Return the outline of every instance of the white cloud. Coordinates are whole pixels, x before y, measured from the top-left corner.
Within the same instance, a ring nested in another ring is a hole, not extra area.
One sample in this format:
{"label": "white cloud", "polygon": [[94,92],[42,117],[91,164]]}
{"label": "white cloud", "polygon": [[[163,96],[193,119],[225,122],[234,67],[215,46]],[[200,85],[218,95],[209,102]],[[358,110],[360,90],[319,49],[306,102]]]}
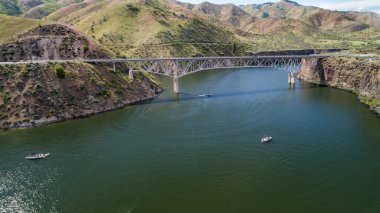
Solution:
{"label": "white cloud", "polygon": [[378,0],[349,0],[351,1],[339,2],[331,2],[327,3],[315,4],[315,6],[321,7],[326,9],[337,10],[343,10],[362,11],[371,11],[376,12],[380,14],[380,1]]}

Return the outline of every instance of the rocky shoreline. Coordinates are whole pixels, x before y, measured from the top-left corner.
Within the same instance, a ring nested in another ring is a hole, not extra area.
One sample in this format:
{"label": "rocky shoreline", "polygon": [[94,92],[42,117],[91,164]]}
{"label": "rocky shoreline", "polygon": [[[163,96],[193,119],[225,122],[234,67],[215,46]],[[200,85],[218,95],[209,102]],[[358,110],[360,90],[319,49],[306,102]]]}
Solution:
{"label": "rocky shoreline", "polygon": [[36,120],[30,120],[32,121],[18,123],[14,126],[3,128],[2,127],[3,130],[14,129],[21,129],[26,128],[37,127],[43,125],[45,125],[62,122],[75,119],[87,118],[93,115],[96,115],[102,113],[116,110],[129,106],[144,103],[148,101],[150,101],[157,97],[157,95],[151,95],[153,96],[143,98],[138,100],[133,100],[128,103],[124,104],[117,105],[116,107],[106,108],[99,109],[98,111],[92,111],[85,114],[78,115],[74,116],[63,117],[57,118],[59,117],[54,116],[47,118],[43,118]]}
{"label": "rocky shoreline", "polygon": [[96,114],[121,108],[126,106],[143,102],[155,98],[161,91],[160,85],[153,76],[148,73],[136,73],[133,82],[128,76],[127,68],[118,65],[115,72],[110,65],[97,65],[77,62],[79,63],[69,63],[59,64],[64,69],[66,74],[64,78],[59,78],[54,71],[58,64],[39,64],[15,65],[0,66],[0,129],[21,128],[38,126],[43,124],[54,123],[77,118],[87,117]]}
{"label": "rocky shoreline", "polygon": [[325,58],[323,59],[303,59],[301,72],[297,75],[299,79],[307,82],[323,86],[327,86],[342,89],[356,94],[361,103],[365,104],[371,111],[380,116],[380,61],[373,59],[345,58]]}

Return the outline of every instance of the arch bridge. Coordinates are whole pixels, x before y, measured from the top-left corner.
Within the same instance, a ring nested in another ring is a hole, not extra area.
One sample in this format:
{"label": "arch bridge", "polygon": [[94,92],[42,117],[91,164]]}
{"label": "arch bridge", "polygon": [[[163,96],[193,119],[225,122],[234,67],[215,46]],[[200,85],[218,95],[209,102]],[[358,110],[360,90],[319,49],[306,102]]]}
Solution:
{"label": "arch bridge", "polygon": [[286,55],[284,56],[252,56],[230,57],[202,57],[180,58],[153,58],[131,59],[84,59],[83,62],[92,63],[113,63],[114,70],[116,63],[125,63],[129,68],[129,77],[133,80],[133,72],[139,71],[146,72],[167,76],[173,78],[173,89],[174,93],[179,93],[179,78],[183,77],[190,74],[205,70],[228,68],[259,67],[270,67],[279,69],[288,72],[288,84],[295,84],[295,73],[300,71],[302,62],[306,58],[316,59],[321,58],[328,57],[330,56],[316,55]]}
{"label": "arch bridge", "polygon": [[133,80],[133,72],[139,71],[148,72],[173,78],[173,89],[175,93],[179,93],[179,78],[194,73],[205,70],[228,68],[253,67],[269,67],[276,68],[288,72],[288,84],[295,84],[295,73],[299,72],[302,66],[307,59],[309,65],[316,66],[319,59],[330,57],[339,57],[372,58],[377,57],[377,55],[371,54],[346,54],[322,55],[282,55],[260,56],[249,56],[227,57],[199,57],[177,58],[138,58],[134,59],[116,58],[94,59],[75,59],[53,60],[40,60],[11,62],[0,62],[0,65],[9,64],[42,63],[55,62],[55,63],[70,62],[101,63],[113,63],[113,69],[116,70],[116,63],[125,63],[129,68],[129,77]]}

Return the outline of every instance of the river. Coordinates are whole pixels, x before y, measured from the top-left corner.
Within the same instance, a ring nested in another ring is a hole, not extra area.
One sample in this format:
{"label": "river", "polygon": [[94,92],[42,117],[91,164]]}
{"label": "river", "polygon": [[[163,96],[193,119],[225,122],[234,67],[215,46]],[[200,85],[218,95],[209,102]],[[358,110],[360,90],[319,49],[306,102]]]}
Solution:
{"label": "river", "polygon": [[[319,87],[298,81],[295,88],[288,88],[286,72],[266,68],[203,71],[180,79],[181,95],[175,96],[171,91],[171,79],[161,78],[166,90],[156,99],[150,102],[86,118],[31,129],[0,131],[0,212],[250,212],[380,212],[380,119],[359,103],[354,95],[341,90],[325,87]],[[34,151],[51,153],[51,157],[38,161],[28,161],[23,158]],[[262,144],[258,141],[265,133],[275,137],[271,143]],[[210,99],[196,96],[207,92],[214,94]]]}

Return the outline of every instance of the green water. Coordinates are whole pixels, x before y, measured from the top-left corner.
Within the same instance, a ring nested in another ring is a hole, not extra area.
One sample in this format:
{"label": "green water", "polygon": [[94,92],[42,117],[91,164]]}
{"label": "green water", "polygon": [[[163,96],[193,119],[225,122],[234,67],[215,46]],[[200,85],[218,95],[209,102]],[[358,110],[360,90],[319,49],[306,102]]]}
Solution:
{"label": "green water", "polygon": [[[124,109],[83,119],[30,129],[5,131],[0,132],[0,212],[310,212],[380,212],[380,120],[356,100],[355,96],[345,91],[297,82],[296,88],[288,89],[286,72],[269,69],[237,69],[201,72],[180,79],[180,88],[183,93],[177,97],[171,94],[171,79],[162,79],[167,90],[150,103],[128,107]],[[28,161],[23,158],[34,151],[51,153],[51,157],[38,161]],[[258,141],[265,133],[274,136],[274,141],[263,145]],[[212,98],[201,98],[196,95],[207,92],[214,93]]]}

